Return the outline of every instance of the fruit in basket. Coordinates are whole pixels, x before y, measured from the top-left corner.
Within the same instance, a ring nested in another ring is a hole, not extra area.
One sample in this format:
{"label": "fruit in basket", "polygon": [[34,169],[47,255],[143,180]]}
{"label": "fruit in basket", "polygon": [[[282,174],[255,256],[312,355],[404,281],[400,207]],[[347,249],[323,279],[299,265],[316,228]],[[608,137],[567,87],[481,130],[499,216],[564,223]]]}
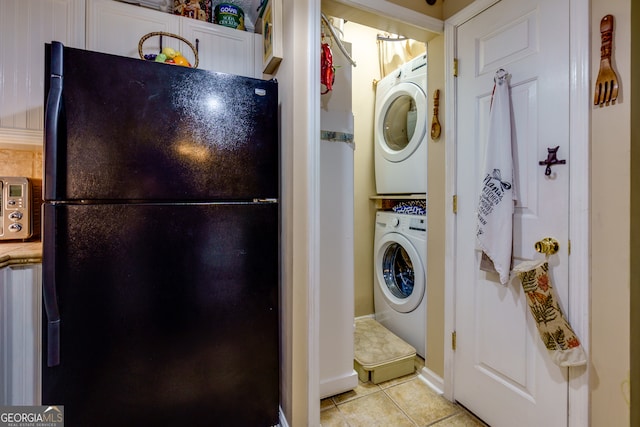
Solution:
{"label": "fruit in basket", "polygon": [[177,54],[177,53],[173,48],[169,47],[165,47],[162,49],[162,53],[169,59],[173,59]]}
{"label": "fruit in basket", "polygon": [[173,58],[174,63],[177,65],[189,67],[191,67],[191,65],[185,57],[181,55],[178,55]]}
{"label": "fruit in basket", "polygon": [[[150,54],[144,55],[144,59],[148,60],[152,60],[156,62],[162,63],[182,66],[187,67],[191,67],[191,65],[187,59],[178,51],[171,48],[166,48],[166,47],[162,49],[162,53],[152,55]],[[173,55],[171,57],[168,55]]]}

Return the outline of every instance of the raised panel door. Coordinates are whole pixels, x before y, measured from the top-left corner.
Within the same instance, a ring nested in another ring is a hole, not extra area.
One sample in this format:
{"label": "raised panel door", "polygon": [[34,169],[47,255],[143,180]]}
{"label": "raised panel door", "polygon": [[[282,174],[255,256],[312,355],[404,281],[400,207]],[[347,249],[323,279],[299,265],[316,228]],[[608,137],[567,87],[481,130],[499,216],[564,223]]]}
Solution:
{"label": "raised panel door", "polygon": [[[550,275],[560,304],[566,312],[568,302],[569,160],[569,29],[569,2],[544,0],[503,0],[460,26],[457,32],[457,53],[460,65],[457,81],[457,194],[455,279],[456,283],[456,336],[454,398],[493,427],[512,426],[562,426],[568,423],[568,370],[554,364],[539,336],[520,282],[517,277],[502,286],[496,274],[479,271],[481,252],[475,241],[481,174],[488,131],[489,113],[495,72],[501,67],[510,74],[510,87],[513,137],[514,186],[517,199],[513,219],[513,264],[544,257],[534,250],[535,241],[554,236],[561,244],[558,253],[549,257]],[[559,146],[558,158],[567,159],[567,165],[554,166],[552,175],[545,175],[545,167],[537,163],[547,157],[547,148]]]}
{"label": "raised panel door", "polygon": [[[100,52],[135,58],[139,58],[138,45],[143,36],[152,32],[164,32],[177,34],[179,30],[179,17],[171,14],[142,7],[138,7],[110,0],[87,0],[87,49]],[[160,37],[153,37],[146,40],[143,45],[143,53],[157,53],[160,48]],[[168,46],[178,49],[182,49],[181,42],[176,39],[168,37],[163,37],[163,46]],[[109,64],[105,64],[106,69]]]}
{"label": "raised panel door", "polygon": [[261,77],[255,75],[255,51],[254,46],[256,34],[250,32],[242,31],[218,25],[185,18],[181,20],[181,34],[195,45],[197,40],[200,61],[199,68],[213,71],[233,74],[250,77]]}

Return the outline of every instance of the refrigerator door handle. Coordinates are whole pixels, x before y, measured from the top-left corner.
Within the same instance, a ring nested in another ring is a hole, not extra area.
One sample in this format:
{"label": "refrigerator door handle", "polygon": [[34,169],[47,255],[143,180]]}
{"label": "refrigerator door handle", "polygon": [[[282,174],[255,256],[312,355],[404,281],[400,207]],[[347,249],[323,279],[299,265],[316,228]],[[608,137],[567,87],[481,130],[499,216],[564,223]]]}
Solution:
{"label": "refrigerator door handle", "polygon": [[51,49],[50,87],[47,96],[44,121],[45,149],[45,163],[44,200],[53,200],[58,199],[58,189],[61,188],[57,180],[57,176],[62,176],[58,167],[58,146],[57,142],[63,129],[59,128],[60,121],[62,113],[63,73],[63,56],[64,46],[58,42],[52,42]]}
{"label": "refrigerator door handle", "polygon": [[56,213],[55,207],[45,203],[43,211],[44,230],[51,230],[48,234],[43,236],[43,253],[48,255],[43,261],[43,303],[45,308],[47,319],[47,366],[52,367],[60,364],[60,331],[61,321],[57,298],[56,285],[55,225]]}

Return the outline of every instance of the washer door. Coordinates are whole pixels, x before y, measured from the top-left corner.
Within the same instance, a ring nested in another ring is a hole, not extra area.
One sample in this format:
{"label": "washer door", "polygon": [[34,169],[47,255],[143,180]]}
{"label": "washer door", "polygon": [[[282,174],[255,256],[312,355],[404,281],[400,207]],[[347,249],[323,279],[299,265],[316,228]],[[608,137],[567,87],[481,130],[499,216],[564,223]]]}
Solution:
{"label": "washer door", "polygon": [[377,147],[388,161],[397,162],[405,160],[414,152],[424,139],[426,128],[427,115],[426,111],[427,105],[426,95],[418,85],[407,82],[402,82],[393,87],[383,99],[380,107],[377,112],[375,137]]}
{"label": "washer door", "polygon": [[397,233],[387,233],[378,242],[375,254],[375,263],[377,284],[380,288],[388,304],[396,311],[406,313],[413,311],[421,302],[425,291],[425,274],[422,262],[416,249],[406,237]]}

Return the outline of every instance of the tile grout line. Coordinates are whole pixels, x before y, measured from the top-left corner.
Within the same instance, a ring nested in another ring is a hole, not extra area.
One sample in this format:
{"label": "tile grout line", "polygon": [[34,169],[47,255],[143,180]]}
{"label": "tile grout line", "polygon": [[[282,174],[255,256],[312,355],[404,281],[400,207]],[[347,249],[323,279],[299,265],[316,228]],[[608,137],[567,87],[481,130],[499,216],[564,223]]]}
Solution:
{"label": "tile grout line", "polygon": [[[451,402],[453,405],[453,412],[431,421],[425,424],[421,424],[408,413],[402,405],[400,401],[396,401],[390,392],[397,387],[417,379],[426,383],[425,379],[418,373],[417,367],[414,374],[386,381],[378,384],[374,384],[369,381],[365,383],[360,382],[359,386],[366,385],[368,393],[364,394],[355,394],[339,402],[337,398],[342,394],[328,397],[330,404],[320,412],[335,408],[340,416],[340,421],[350,427],[354,427],[348,416],[340,407],[348,403],[358,405],[357,401],[361,400],[362,398],[375,395],[381,391],[386,398],[390,399],[395,408],[399,410],[414,427],[427,427],[434,426],[447,420],[452,419],[462,414],[474,420],[477,420],[461,406],[456,402]],[[443,398],[440,393],[435,393],[439,398]]]}
{"label": "tile grout line", "polygon": [[[388,393],[385,392],[391,389],[402,384],[412,381],[416,379],[420,380],[426,383],[423,378],[419,374],[413,378],[408,378],[407,380],[383,389],[385,393],[396,405],[416,426],[421,427],[427,427],[432,426],[438,423],[448,419],[459,415],[466,412],[457,403],[453,402],[454,411],[451,413],[442,417],[432,421],[424,425],[421,425],[409,415],[395,399]],[[438,399],[443,397],[439,394],[437,394]]]}
{"label": "tile grout line", "polygon": [[347,427],[352,427],[350,422],[349,421],[347,416],[340,410],[339,405],[336,404],[336,408],[337,410],[340,414],[342,419],[347,425]]}
{"label": "tile grout line", "polygon": [[392,396],[387,393],[386,390],[388,390],[396,386],[404,383],[408,381],[406,381],[389,387],[385,389],[382,389],[383,392],[393,403],[416,427],[420,427],[416,420],[415,420],[401,407],[399,403],[395,401]]}
{"label": "tile grout line", "polygon": [[458,410],[448,415],[434,421],[426,425],[425,427],[433,426],[434,425],[441,422],[459,415],[460,413],[460,411]]}
{"label": "tile grout line", "polygon": [[[377,390],[366,394],[361,395],[357,395],[341,402],[336,402],[335,397],[337,396],[332,396],[331,398],[333,403],[337,406],[350,402],[357,400],[375,393],[382,390],[380,386],[376,384]],[[337,395],[338,396],[341,394]]]}

